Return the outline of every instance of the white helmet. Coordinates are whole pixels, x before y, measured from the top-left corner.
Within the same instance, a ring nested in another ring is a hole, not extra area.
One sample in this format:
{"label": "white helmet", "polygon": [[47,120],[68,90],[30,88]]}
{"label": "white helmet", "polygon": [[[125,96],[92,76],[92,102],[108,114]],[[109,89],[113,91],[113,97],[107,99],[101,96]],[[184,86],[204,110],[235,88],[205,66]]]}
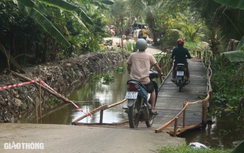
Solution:
{"label": "white helmet", "polygon": [[147,47],[147,43],[145,39],[141,38],[137,40],[136,44],[136,48],[140,51],[144,51]]}

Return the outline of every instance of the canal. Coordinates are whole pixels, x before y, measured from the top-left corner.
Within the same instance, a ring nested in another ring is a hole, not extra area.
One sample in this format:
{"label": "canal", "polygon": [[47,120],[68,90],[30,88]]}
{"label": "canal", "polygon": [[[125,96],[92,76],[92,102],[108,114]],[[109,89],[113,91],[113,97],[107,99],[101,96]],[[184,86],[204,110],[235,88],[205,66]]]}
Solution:
{"label": "canal", "polygon": [[[77,104],[83,111],[88,112],[102,105],[108,104],[107,105],[123,100],[125,96],[126,90],[126,83],[129,78],[128,72],[124,71],[115,71],[115,69],[112,69],[105,72],[101,72],[100,77],[99,79],[94,79],[94,77],[88,78],[87,83],[77,90],[69,94],[67,98],[71,100]],[[213,118],[214,124],[208,124],[205,129],[197,130],[186,133],[181,137],[185,138],[187,143],[192,142],[199,142],[211,147],[226,148],[232,148],[234,144],[244,139],[244,133],[243,131],[244,123],[237,120],[235,114],[223,114],[220,116]],[[47,124],[71,124],[75,120],[80,117],[84,114],[71,104],[62,104],[56,108],[49,110],[45,110],[46,113],[41,120],[37,121],[40,123]],[[122,104],[104,111],[103,119],[103,123],[115,123],[122,122],[128,120],[127,114],[124,111],[122,107],[126,107],[126,102]],[[99,123],[100,117],[100,113],[96,113],[92,116],[84,119],[79,122],[86,123]],[[112,81],[106,82],[104,76],[103,78],[101,74],[105,74],[105,76],[113,76]],[[36,120],[32,120],[27,118],[21,122],[36,123]],[[120,67],[126,68],[126,62],[120,64]]]}

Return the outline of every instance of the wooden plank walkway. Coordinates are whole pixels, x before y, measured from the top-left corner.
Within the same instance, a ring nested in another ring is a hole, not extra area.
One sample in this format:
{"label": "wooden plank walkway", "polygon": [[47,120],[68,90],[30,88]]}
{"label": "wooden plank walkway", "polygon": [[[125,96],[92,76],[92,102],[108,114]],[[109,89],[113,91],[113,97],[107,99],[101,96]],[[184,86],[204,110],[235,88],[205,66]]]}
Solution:
{"label": "wooden plank walkway", "polygon": [[[206,95],[207,89],[207,78],[206,69],[203,64],[201,60],[196,57],[192,58],[193,59],[188,60],[189,65],[191,82],[186,86],[183,88],[181,92],[179,92],[178,88],[175,84],[171,82],[171,74],[166,78],[159,91],[159,94],[156,106],[156,110],[158,111],[159,115],[157,115],[154,121],[153,128],[158,128],[173,118],[182,110],[184,101],[185,102],[193,102],[195,101],[204,99]],[[202,121],[202,104],[198,104],[194,105],[191,105],[187,108],[186,113],[186,126],[192,125],[194,124],[201,123]],[[178,121],[178,127],[182,127],[182,121],[183,115],[181,115]],[[168,126],[169,127],[162,131],[173,130],[174,124],[173,122],[172,124]]]}

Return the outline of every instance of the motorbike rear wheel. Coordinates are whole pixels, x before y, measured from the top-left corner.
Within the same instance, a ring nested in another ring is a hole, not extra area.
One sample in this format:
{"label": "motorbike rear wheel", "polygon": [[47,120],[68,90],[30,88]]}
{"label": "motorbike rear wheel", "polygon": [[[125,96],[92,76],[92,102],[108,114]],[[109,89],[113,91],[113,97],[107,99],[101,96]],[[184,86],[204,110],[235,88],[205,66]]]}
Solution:
{"label": "motorbike rear wheel", "polygon": [[151,127],[154,121],[154,119],[153,115],[150,114],[149,116],[149,120],[147,121],[145,121],[147,127]]}
{"label": "motorbike rear wheel", "polygon": [[179,87],[179,92],[181,92],[183,85],[182,80],[180,78],[178,83]]}
{"label": "motorbike rear wheel", "polygon": [[133,101],[133,105],[128,107],[128,112],[129,124],[130,128],[137,128],[138,126],[141,114],[140,113],[141,106],[136,98],[134,101],[133,99],[129,99],[128,102],[129,104],[129,101]]}

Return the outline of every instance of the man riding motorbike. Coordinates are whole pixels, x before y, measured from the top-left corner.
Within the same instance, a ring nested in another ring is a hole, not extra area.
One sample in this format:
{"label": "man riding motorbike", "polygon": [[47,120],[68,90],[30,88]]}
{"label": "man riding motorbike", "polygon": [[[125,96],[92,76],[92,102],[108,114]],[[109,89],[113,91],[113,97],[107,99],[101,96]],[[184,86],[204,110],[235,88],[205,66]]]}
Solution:
{"label": "man riding motorbike", "polygon": [[187,49],[183,47],[184,45],[184,40],[182,39],[178,39],[177,42],[178,47],[174,48],[172,52],[171,57],[173,59],[175,59],[172,73],[172,77],[171,81],[174,82],[175,82],[176,75],[176,71],[175,69],[178,63],[183,63],[185,65],[186,69],[186,74],[188,81],[187,79],[187,83],[190,83],[190,71],[189,73],[187,58],[192,58],[188,50],[189,49]]}
{"label": "man riding motorbike", "polygon": [[158,114],[156,110],[155,111],[156,92],[154,88],[153,84],[149,78],[149,71],[152,65],[153,66],[154,66],[160,76],[162,76],[162,71],[153,55],[145,52],[145,51],[147,47],[147,41],[142,38],[140,39],[138,39],[136,43],[136,47],[139,51],[132,53],[129,58],[127,64],[128,64],[127,67],[128,72],[130,75],[131,79],[136,80],[140,82],[146,87],[147,91],[147,92],[151,93],[151,98],[150,96],[151,104],[151,113],[155,115],[157,115]]}

